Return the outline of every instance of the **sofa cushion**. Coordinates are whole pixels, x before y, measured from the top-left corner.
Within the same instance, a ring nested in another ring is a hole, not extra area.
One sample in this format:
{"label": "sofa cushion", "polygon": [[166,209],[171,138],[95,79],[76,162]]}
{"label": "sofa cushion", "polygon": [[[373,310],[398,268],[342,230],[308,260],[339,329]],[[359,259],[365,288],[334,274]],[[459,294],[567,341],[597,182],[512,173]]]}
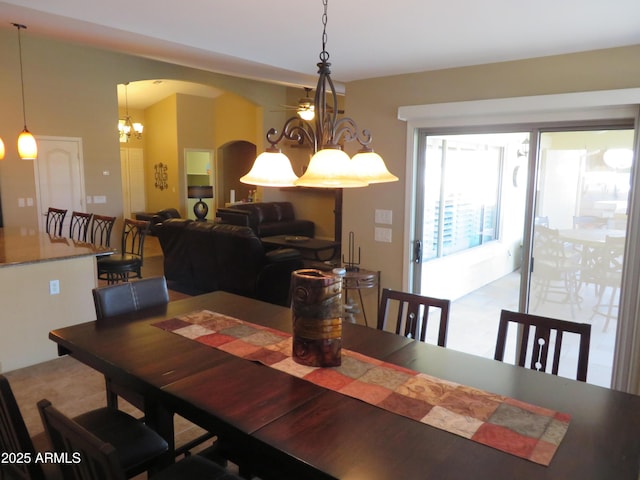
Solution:
{"label": "sofa cushion", "polygon": [[315,223],[308,220],[299,220],[295,218],[294,208],[291,202],[259,202],[238,204],[231,207],[218,209],[216,216],[220,217],[224,223],[249,226],[260,237],[279,235],[297,235],[313,237],[315,233]]}

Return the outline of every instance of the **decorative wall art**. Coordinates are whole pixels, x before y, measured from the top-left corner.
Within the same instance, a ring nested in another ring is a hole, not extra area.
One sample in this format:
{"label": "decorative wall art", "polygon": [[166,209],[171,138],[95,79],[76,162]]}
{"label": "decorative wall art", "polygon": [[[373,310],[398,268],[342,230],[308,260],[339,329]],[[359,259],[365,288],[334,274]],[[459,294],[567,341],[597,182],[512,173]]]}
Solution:
{"label": "decorative wall art", "polygon": [[156,188],[162,191],[168,188],[168,175],[167,171],[168,169],[168,165],[161,162],[154,165],[155,175],[155,188]]}

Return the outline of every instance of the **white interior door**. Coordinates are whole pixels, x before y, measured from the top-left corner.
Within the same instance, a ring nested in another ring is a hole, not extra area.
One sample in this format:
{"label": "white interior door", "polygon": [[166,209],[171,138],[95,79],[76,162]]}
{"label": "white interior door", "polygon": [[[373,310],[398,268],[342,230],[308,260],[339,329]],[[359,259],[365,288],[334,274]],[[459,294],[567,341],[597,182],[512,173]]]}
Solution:
{"label": "white interior door", "polygon": [[122,178],[123,200],[123,210],[125,218],[132,218],[133,212],[141,212],[146,211],[146,199],[144,175],[144,157],[142,148],[121,148],[121,166]]}
{"label": "white interior door", "polygon": [[81,138],[59,137],[37,137],[38,147],[38,158],[33,162],[35,171],[37,204],[40,231],[45,231],[45,216],[49,207],[67,209],[69,213],[65,219],[65,225],[62,232],[66,231],[72,210],[85,211],[85,202],[82,148],[82,142]]}

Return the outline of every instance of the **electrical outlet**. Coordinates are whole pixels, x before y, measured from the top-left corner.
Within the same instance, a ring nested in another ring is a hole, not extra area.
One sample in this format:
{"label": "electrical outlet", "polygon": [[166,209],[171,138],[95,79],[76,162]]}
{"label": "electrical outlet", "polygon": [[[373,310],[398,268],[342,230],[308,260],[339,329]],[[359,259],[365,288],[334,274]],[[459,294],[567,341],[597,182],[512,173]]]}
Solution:
{"label": "electrical outlet", "polygon": [[50,295],[56,295],[60,293],[60,287],[59,280],[50,280],[49,285]]}

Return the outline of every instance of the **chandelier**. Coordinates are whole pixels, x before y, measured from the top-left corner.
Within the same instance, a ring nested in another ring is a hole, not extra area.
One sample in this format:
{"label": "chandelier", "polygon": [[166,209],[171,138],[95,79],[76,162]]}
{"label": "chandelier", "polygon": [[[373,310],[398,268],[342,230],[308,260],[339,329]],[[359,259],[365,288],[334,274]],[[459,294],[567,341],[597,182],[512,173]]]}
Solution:
{"label": "chandelier", "polygon": [[[337,94],[330,73],[329,54],[326,50],[327,33],[326,35],[328,0],[323,0],[324,11],[323,16],[322,50],[319,56],[318,70],[319,76],[313,106],[315,115],[314,122],[295,116],[287,119],[280,133],[272,127],[267,133],[266,138],[270,145],[265,151],[257,157],[252,168],[240,181],[248,184],[273,187],[296,186],[328,188],[341,188],[362,187],[374,183],[397,181],[399,179],[389,172],[383,160],[371,147],[372,137],[368,130],[359,131],[355,121],[347,117],[338,118]],[[278,145],[283,139],[310,146],[314,153],[304,174],[298,178],[293,171],[290,160],[281,151]],[[343,144],[356,140],[362,148],[351,158],[342,150]]]}
{"label": "chandelier", "polygon": [[128,82],[124,84],[125,90],[125,117],[118,120],[118,128],[121,144],[129,141],[132,135],[137,139],[141,139],[144,126],[138,122],[132,122],[128,109]]}

